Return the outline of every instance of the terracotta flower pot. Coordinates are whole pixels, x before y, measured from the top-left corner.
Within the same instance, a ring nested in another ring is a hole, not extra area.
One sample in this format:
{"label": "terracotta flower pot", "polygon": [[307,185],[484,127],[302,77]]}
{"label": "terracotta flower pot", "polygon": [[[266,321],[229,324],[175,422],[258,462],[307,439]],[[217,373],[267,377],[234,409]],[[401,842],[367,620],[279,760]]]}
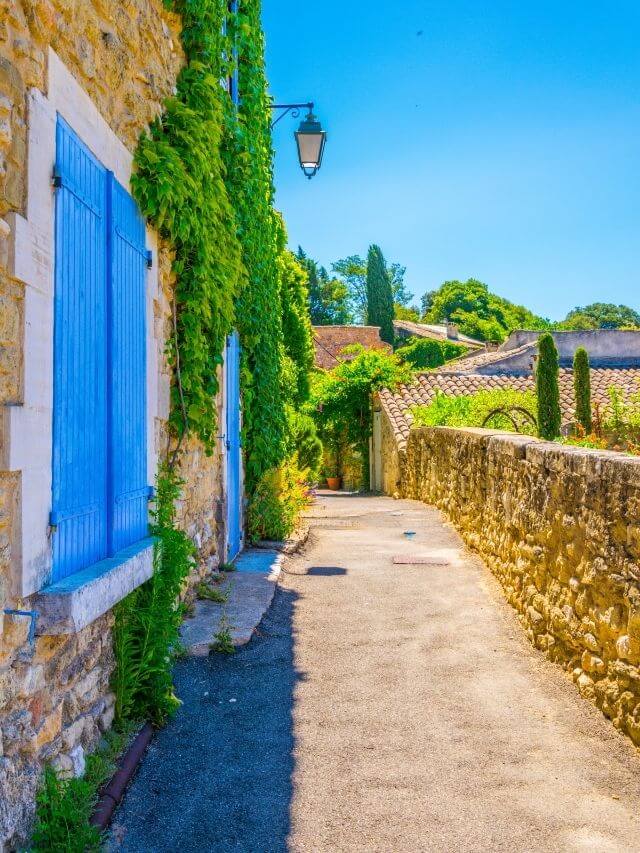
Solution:
{"label": "terracotta flower pot", "polygon": [[340,489],[341,485],[341,477],[338,476],[334,477],[327,477],[327,483],[330,490],[336,491]]}

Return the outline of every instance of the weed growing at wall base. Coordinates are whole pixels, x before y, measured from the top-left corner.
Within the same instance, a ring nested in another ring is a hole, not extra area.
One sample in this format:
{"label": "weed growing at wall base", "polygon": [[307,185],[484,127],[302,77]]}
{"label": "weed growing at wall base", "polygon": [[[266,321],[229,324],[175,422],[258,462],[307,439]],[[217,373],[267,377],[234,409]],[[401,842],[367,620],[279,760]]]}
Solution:
{"label": "weed growing at wall base", "polygon": [[195,564],[194,559],[195,548],[187,535],[176,527],[176,504],[182,484],[176,473],[165,466],[158,475],[156,496],[151,532],[156,538],[153,577],[115,607],[114,648],[116,663],[113,679],[113,688],[116,695],[116,720],[146,719],[159,726],[178,708],[179,702],[174,693],[172,676],[173,650],[178,647],[179,631],[184,609],[180,601],[182,585]]}
{"label": "weed growing at wall base", "polygon": [[132,738],[135,728],[128,725],[118,731],[111,731],[106,734],[97,750],[87,757],[85,775],[80,778],[62,779],[51,766],[46,767],[40,788],[37,795],[37,811],[30,850],[50,853],[97,853],[101,848],[101,838],[99,830],[88,822],[97,802],[99,790],[114,773],[118,757],[123,753]]}

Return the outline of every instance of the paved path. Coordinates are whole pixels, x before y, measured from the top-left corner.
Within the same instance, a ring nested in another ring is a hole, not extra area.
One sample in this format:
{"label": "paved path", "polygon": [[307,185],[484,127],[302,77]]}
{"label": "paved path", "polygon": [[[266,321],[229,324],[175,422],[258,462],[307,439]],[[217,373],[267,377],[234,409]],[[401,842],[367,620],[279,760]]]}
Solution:
{"label": "paved path", "polygon": [[[181,662],[176,681],[184,704],[176,719],[159,734],[116,819],[112,848],[129,851],[327,851],[475,851],[640,851],[640,757],[591,704],[581,699],[567,676],[530,647],[487,568],[464,552],[459,539],[435,511],[416,503],[380,498],[324,496],[314,509],[312,537],[304,553],[288,561],[279,589],[257,637],[230,659],[214,656]],[[429,557],[431,564],[393,565],[393,556]],[[412,542],[402,535],[408,528],[417,532]]]}

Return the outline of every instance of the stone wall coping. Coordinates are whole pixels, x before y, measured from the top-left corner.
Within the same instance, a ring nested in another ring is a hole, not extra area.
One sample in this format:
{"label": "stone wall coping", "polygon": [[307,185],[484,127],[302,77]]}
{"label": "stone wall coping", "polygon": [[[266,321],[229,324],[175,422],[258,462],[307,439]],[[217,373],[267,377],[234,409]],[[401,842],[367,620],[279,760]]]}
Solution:
{"label": "stone wall coping", "polygon": [[411,429],[410,438],[434,434],[449,434],[453,437],[463,435],[480,440],[485,439],[490,448],[501,453],[526,458],[527,462],[553,470],[562,469],[585,475],[600,476],[604,466],[612,467],[622,483],[640,484],[640,457],[627,455],[619,451],[595,449],[561,444],[511,432],[469,427],[423,426]]}
{"label": "stone wall coping", "polygon": [[135,589],[151,577],[153,570],[153,553],[154,539],[148,537],[116,554],[47,587],[31,599],[33,607],[39,613],[36,630],[36,635],[43,636],[77,633],[103,615]]}

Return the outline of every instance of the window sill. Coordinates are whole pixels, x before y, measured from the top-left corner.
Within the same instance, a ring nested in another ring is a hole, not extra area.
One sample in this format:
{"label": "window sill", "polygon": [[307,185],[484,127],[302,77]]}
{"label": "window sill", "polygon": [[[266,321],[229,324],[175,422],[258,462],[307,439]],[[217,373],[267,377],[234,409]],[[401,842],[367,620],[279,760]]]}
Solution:
{"label": "window sill", "polygon": [[36,635],[45,636],[78,633],[108,611],[131,592],[151,577],[153,570],[153,538],[146,538],[118,553],[43,589],[33,599],[33,608],[39,612],[36,630]]}

